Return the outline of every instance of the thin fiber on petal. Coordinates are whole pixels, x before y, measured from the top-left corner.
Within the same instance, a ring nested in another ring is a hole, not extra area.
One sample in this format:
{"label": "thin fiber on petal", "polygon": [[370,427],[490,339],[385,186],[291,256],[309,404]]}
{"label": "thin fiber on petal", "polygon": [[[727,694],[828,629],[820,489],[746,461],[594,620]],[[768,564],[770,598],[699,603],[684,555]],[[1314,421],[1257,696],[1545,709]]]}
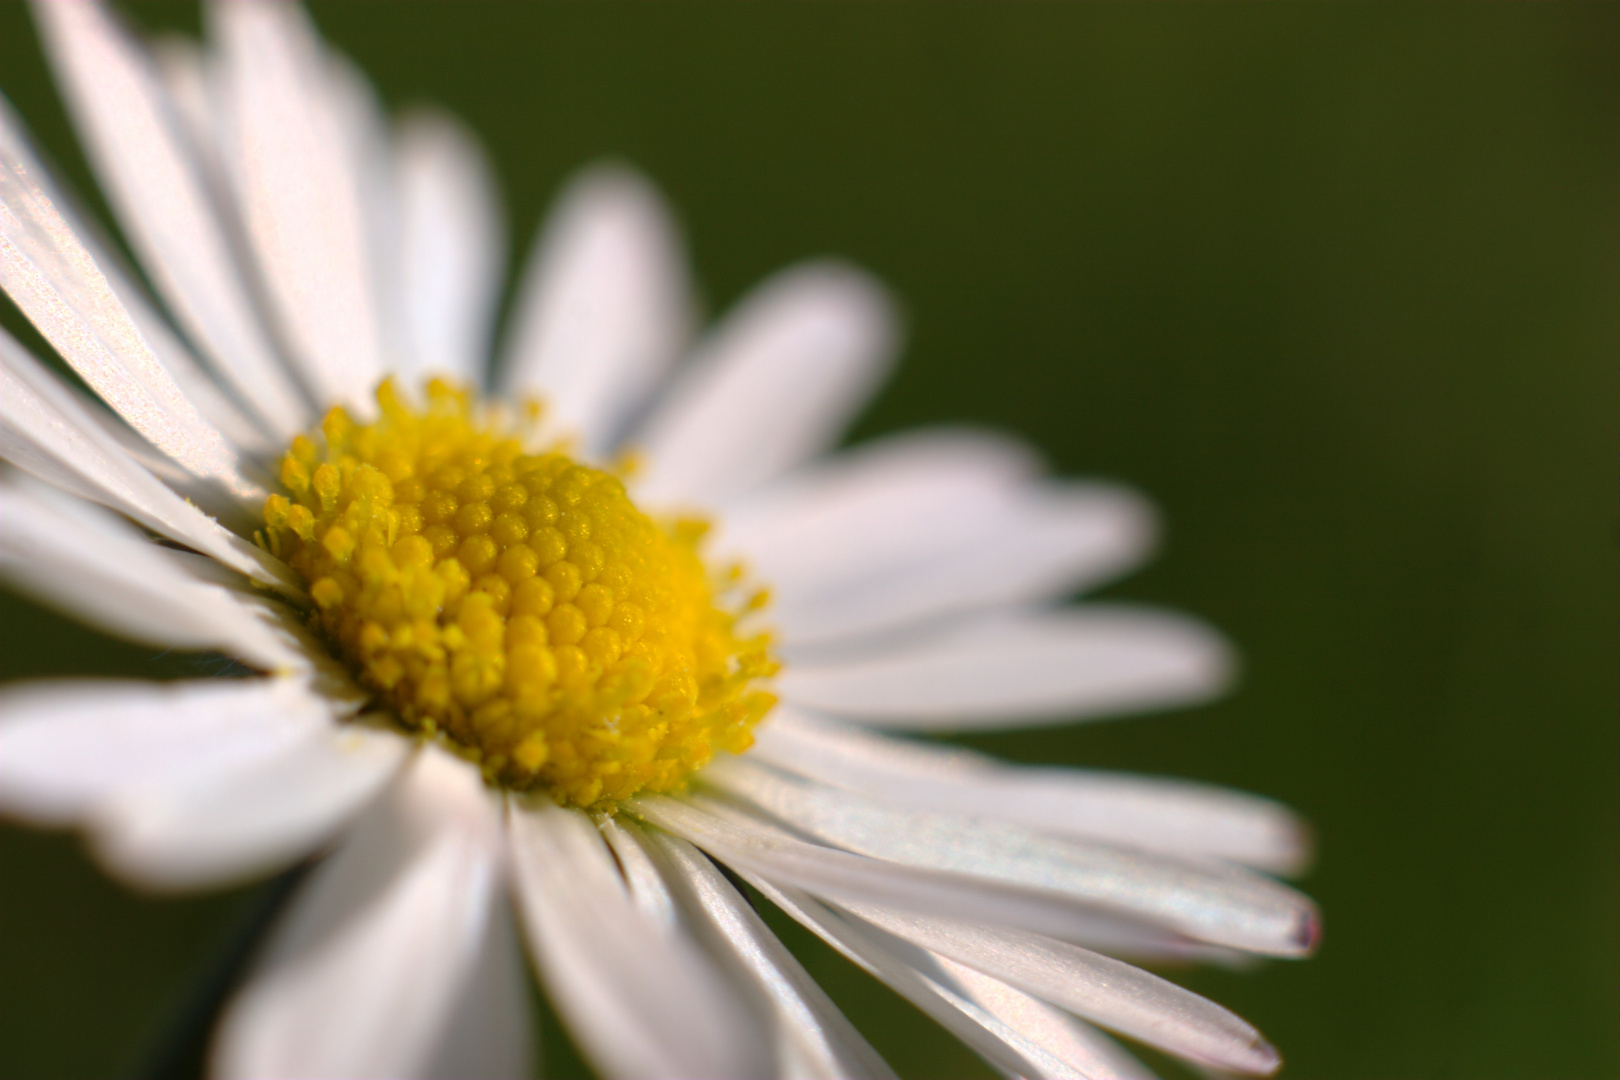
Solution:
{"label": "thin fiber on petal", "polygon": [[[217,477],[245,498],[256,490],[240,476],[236,451],[203,410],[210,409],[213,421],[222,421],[232,409],[188,358],[178,342],[73,217],[28,143],[20,122],[0,98],[0,285],[71,367],[141,435],[196,477]],[[228,423],[237,442],[252,442],[252,428],[238,416]]]}
{"label": "thin fiber on petal", "polygon": [[830,1078],[852,1077],[891,1078],[895,1075],[725,877],[691,843],[658,830],[644,831],[626,822],[615,827],[633,843],[655,853],[688,911],[707,937],[713,951],[729,957],[759,993],[769,1001],[780,1033],[778,1054],[784,1073]]}
{"label": "thin fiber on petal", "polygon": [[681,239],[670,212],[656,189],[641,175],[619,166],[596,166],[576,177],[557,200],[531,255],[514,309],[514,324],[504,355],[502,380],[509,393],[543,397],[554,432],[576,438],[587,455],[610,451],[626,423],[687,343],[694,314]]}
{"label": "thin fiber on petal", "polygon": [[767,1075],[771,1058],[757,1018],[692,942],[650,920],[632,904],[605,843],[590,820],[579,812],[538,803],[510,808],[509,821],[513,863],[526,932],[544,985],[592,1062],[611,1077],[735,1077]]}
{"label": "thin fiber on petal", "polygon": [[135,462],[97,420],[87,405],[0,328],[0,457],[44,480],[123,513],[169,539],[195,549],[256,580],[295,595],[302,592],[291,571],[272,556],[242,540],[188,502]]}
{"label": "thin fiber on petal", "polygon": [[122,226],[164,300],[245,403],[280,438],[287,439],[308,426],[311,410],[284,368],[261,323],[244,279],[162,79],[147,51],[98,3],[35,1],[33,7],[57,75],[91,161]]}
{"label": "thin fiber on petal", "polygon": [[370,394],[387,369],[381,284],[368,214],[368,186],[377,166],[362,159],[366,149],[355,136],[356,108],[348,74],[317,38],[304,12],[295,5],[254,1],[211,4],[209,27],[219,51],[226,136],[226,169],[281,330],[301,373],[320,400],[342,404],[368,416],[374,407]]}
{"label": "thin fiber on petal", "polygon": [[305,670],[311,665],[303,643],[289,631],[284,617],[265,601],[251,599],[218,585],[205,583],[113,515],[32,481],[0,477],[0,576],[18,589],[114,634],[168,647],[217,649],[268,671]]}
{"label": "thin fiber on petal", "polygon": [[898,318],[885,288],[863,272],[837,263],[812,263],[789,268],[760,285],[728,315],[682,371],[630,442],[646,452],[646,471],[637,485],[642,495],[655,503],[708,505],[734,497],[831,447],[887,374],[899,345]]}
{"label": "thin fiber on petal", "polygon": [[811,709],[897,729],[938,730],[980,730],[1060,722],[1191,704],[1207,700],[1228,686],[1232,664],[1230,650],[1217,632],[1189,617],[1133,606],[1091,604],[1082,607],[981,618],[843,659],[802,660],[784,671],[777,685],[783,699]]}
{"label": "thin fiber on petal", "polygon": [[1009,765],[958,747],[882,735],[780,705],[759,729],[749,756],[795,774],[901,807],[1009,820],[1046,833],[1093,839],[1175,855],[1225,859],[1275,873],[1298,871],[1309,854],[1305,827],[1286,807],[1261,797],[1204,784],[1097,770]]}
{"label": "thin fiber on petal", "polygon": [[1302,955],[1314,945],[1316,915],[1308,898],[1279,883],[1241,869],[1210,862],[1190,862],[1041,834],[1008,821],[899,809],[846,792],[793,778],[748,759],[728,759],[710,764],[703,779],[823,841],[876,858],[941,871],[949,871],[1046,892],[1119,914],[1146,919],[1211,944],[1281,956]]}
{"label": "thin fiber on petal", "polygon": [[494,180],[480,146],[472,135],[448,114],[422,111],[409,116],[399,125],[394,154],[395,184],[399,206],[400,318],[404,325],[401,368],[420,374],[442,374],[479,388],[484,384],[505,256],[505,230]]}
{"label": "thin fiber on petal", "polygon": [[[464,995],[479,988],[487,939],[500,932],[501,856],[498,808],[474,769],[433,747],[420,752],[396,785],[367,811],[330,859],[323,863],[279,924],[245,985],[228,1007],[212,1049],[215,1075],[250,1080],[267,1077],[376,1078],[438,1077],[439,1056],[456,1034],[455,1020]],[[527,1058],[523,1027],[500,1026],[500,1037],[514,1042],[495,1051],[487,1061],[507,1064]],[[498,1008],[511,1010],[513,1003],[491,1002]]]}

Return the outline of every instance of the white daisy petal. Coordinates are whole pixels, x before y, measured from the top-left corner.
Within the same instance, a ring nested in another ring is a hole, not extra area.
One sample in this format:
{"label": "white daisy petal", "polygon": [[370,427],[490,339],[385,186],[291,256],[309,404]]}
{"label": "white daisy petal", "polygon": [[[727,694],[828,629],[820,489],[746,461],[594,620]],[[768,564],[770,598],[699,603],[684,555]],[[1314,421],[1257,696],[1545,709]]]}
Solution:
{"label": "white daisy petal", "polygon": [[750,756],[801,776],[909,808],[1003,819],[1048,833],[1094,839],[1152,851],[1198,858],[1222,858],[1279,874],[1298,871],[1308,856],[1308,838],[1303,824],[1286,807],[1260,797],[1203,784],[1095,770],[1011,766],[960,748],[888,737],[813,716],[781,704],[758,730]]}
{"label": "white daisy petal", "polygon": [[619,832],[655,849],[682,894],[688,910],[694,913],[718,950],[729,956],[769,1001],[782,1034],[781,1047],[785,1074],[809,1077],[894,1077],[894,1073],[855,1029],[738,892],[710,862],[688,842],[660,831],[644,832],[627,823],[617,827]]}
{"label": "white daisy petal", "polygon": [[965,997],[994,1017],[1008,1042],[1030,1057],[1037,1058],[1044,1054],[1060,1059],[1090,1080],[1155,1080],[1154,1075],[1103,1033],[1061,1010],[968,967],[935,954],[934,960]]}
{"label": "white daisy petal", "polygon": [[503,364],[503,382],[512,395],[541,395],[555,431],[577,438],[586,454],[597,455],[611,448],[626,421],[685,346],[691,331],[693,305],[678,231],[658,191],[640,175],[624,168],[597,166],[576,177],[558,199],[531,256],[520,289]]}
{"label": "white daisy petal", "polygon": [[267,604],[202,581],[181,569],[178,563],[112,515],[34,483],[0,478],[0,576],[20,591],[64,609],[112,633],[163,646],[218,649],[268,671],[307,669],[310,663],[302,647]]}
{"label": "white daisy petal", "polygon": [[0,456],[34,475],[128,515],[155,532],[207,554],[253,579],[295,594],[301,590],[288,568],[271,556],[229,532],[139,466],[94,418],[89,407],[4,331],[0,329]]}
{"label": "white daisy petal", "polygon": [[270,298],[301,372],[320,400],[341,403],[368,417],[374,410],[371,394],[387,367],[368,210],[368,166],[355,136],[356,106],[350,75],[317,39],[305,13],[294,4],[256,3],[212,3],[208,22],[222,65],[222,108],[227,133],[226,168]]}
{"label": "white daisy petal", "polygon": [[1039,598],[1094,585],[1138,563],[1152,543],[1152,508],[1137,494],[1109,484],[1032,483],[1027,451],[991,437],[949,432],[891,438],[841,455],[732,508],[722,522],[716,547],[744,559],[752,572],[772,585],[772,615],[789,649],[895,628],[947,612]]}
{"label": "white daisy petal", "polygon": [[[236,454],[222,433],[199,410],[204,397],[221,407],[217,389],[209,396],[207,379],[184,361],[183,350],[142,302],[135,290],[76,222],[29,145],[20,123],[0,98],[0,286],[78,374],[141,435],[197,477],[217,477],[245,496],[253,490],[238,474]],[[245,434],[238,419],[232,434],[241,441]]]}
{"label": "white daisy petal", "polygon": [[66,824],[85,818],[101,802],[139,786],[192,778],[261,761],[316,733],[341,710],[341,704],[318,695],[301,679],[222,679],[173,683],[78,681],[13,684],[0,693],[0,809],[40,823]]}
{"label": "white daisy petal", "polygon": [[750,760],[734,758],[711,763],[703,778],[734,797],[745,799],[798,830],[848,850],[916,867],[953,872],[1045,892],[1130,917],[1146,919],[1201,941],[1270,955],[1298,956],[1314,947],[1316,912],[1307,898],[1282,884],[1235,867],[1183,861],[1044,835],[1005,821],[898,809],[845,792],[792,778]]}
{"label": "white daisy petal", "polygon": [[461,988],[456,1005],[430,1064],[420,1074],[425,1077],[476,1080],[508,1080],[530,1076],[533,1053],[530,1018],[531,1014],[527,974],[509,900],[505,898],[495,904],[481,953],[470,981]]}
{"label": "white daisy petal", "polygon": [[898,318],[884,287],[861,271],[835,263],[812,263],[788,268],[761,285],[734,309],[698,350],[630,442],[647,453],[645,470],[636,487],[653,502],[710,504],[729,499],[830,447],[887,373],[899,344]]}
{"label": "white daisy petal", "polygon": [[438,372],[477,387],[483,384],[505,256],[505,232],[493,178],[478,142],[452,117],[436,112],[419,112],[400,123],[395,148],[395,183],[399,205],[400,317],[406,329],[403,354],[416,374]]}
{"label": "white daisy petal", "polygon": [[1016,1044],[997,1023],[995,1017],[957,993],[935,975],[901,959],[888,949],[881,932],[844,917],[798,889],[742,869],[739,873],[769,900],[862,969],[911,1002],[1007,1076],[1032,1078],[1051,1076],[1087,1080],[1083,1073],[1061,1068],[1040,1068],[1054,1063],[1036,1047]]}
{"label": "white daisy petal", "polygon": [[408,744],[394,732],[352,723],[315,732],[279,753],[240,767],[140,784],[98,804],[88,824],[98,858],[116,875],[152,888],[185,890],[232,884],[284,867],[325,843],[342,823],[374,797],[403,762]]}
{"label": "white daisy petal", "polygon": [[578,812],[539,803],[510,809],[509,822],[514,870],[531,948],[551,998],[598,1069],[613,1077],[740,1077],[768,1075],[771,1058],[756,1019],[690,942],[647,919],[630,901],[608,849],[587,817]]}
{"label": "white daisy petal", "polygon": [[1185,616],[1133,606],[1092,604],[1077,608],[983,618],[849,659],[799,662],[786,669],[777,681],[782,698],[801,706],[888,727],[923,730],[980,730],[1066,721],[1198,703],[1222,691],[1229,683],[1233,659],[1225,642],[1206,625]]}
{"label": "white daisy petal", "polygon": [[626,806],[641,818],[686,839],[740,871],[745,869],[834,900],[858,899],[916,911],[1000,925],[1018,926],[1064,939],[1112,948],[1119,943],[1123,954],[1187,958],[1187,941],[1053,893],[1016,884],[883,860],[799,840],[777,826],[732,805],[697,796],[679,800],[661,796],[641,796]]}
{"label": "white daisy petal", "polygon": [[1210,1001],[1130,965],[1057,940],[1024,931],[983,926],[889,910],[874,905],[846,902],[843,906],[861,918],[904,940],[963,964],[1114,1031],[1210,1067],[1251,1074],[1270,1074],[1281,1064],[1276,1051],[1246,1022]]}
{"label": "white daisy petal", "polygon": [[278,926],[243,991],[229,1004],[214,1046],[214,1073],[223,1077],[376,1078],[433,1077],[436,1057],[456,1030],[454,1022],[463,995],[483,978],[480,962],[490,935],[500,933],[498,907],[502,906],[498,809],[474,769],[431,746],[420,754],[388,795],[370,808],[331,858],[321,865]]}
{"label": "white daisy petal", "polygon": [[263,328],[207,192],[202,171],[192,157],[161,78],[148,54],[100,3],[59,3],[37,0],[32,7],[90,160],[128,237],[173,312],[250,408],[284,440],[307,427],[312,411],[288,377]]}

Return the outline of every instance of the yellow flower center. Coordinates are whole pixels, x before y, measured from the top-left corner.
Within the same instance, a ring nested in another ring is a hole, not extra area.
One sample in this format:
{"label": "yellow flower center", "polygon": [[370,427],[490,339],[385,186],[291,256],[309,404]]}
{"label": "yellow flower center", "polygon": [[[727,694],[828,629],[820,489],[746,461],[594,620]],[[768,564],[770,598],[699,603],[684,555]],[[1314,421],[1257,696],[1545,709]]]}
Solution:
{"label": "yellow flower center", "polygon": [[391,381],[378,388],[379,419],[359,425],[340,407],[327,414],[319,433],[295,438],[281,465],[282,493],[268,497],[261,543],[305,576],[320,628],[361,679],[410,729],[447,738],[480,764],[489,782],[516,788],[547,787],[560,802],[603,809],[638,792],[674,790],[719,749],[738,752],[751,745],[753,728],[775,701],[756,681],[775,672],[765,635],[741,636],[736,622],[764,596],[739,597],[741,571],[711,577],[698,552],[705,525],[696,521],[657,522],[635,507],[618,476],[579,463],[558,449],[529,450],[537,405],[518,416],[480,404],[454,386],[434,380],[420,408],[406,402]]}

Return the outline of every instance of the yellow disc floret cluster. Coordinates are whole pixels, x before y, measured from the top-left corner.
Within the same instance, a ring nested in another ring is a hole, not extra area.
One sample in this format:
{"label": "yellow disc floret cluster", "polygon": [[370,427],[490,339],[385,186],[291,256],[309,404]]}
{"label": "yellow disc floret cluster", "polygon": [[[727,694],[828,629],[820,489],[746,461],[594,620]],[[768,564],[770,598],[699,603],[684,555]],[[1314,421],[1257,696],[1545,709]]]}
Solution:
{"label": "yellow disc floret cluster", "polygon": [[739,588],[739,573],[711,577],[700,557],[701,523],[658,523],[633,506],[620,479],[555,451],[528,452],[523,439],[534,409],[521,422],[480,406],[459,389],[437,380],[427,385],[422,406],[409,404],[391,381],[378,388],[379,419],[359,425],[341,407],[328,413],[318,435],[296,438],[280,466],[285,493],[268,498],[261,542],[304,575],[321,629],[363,681],[411,729],[448,738],[479,763],[489,781],[513,788],[545,787],[561,802],[602,809],[641,791],[673,790],[720,749],[740,752],[774,699],[756,682],[776,670],[763,635],[740,636],[736,621],[762,594],[723,604]]}

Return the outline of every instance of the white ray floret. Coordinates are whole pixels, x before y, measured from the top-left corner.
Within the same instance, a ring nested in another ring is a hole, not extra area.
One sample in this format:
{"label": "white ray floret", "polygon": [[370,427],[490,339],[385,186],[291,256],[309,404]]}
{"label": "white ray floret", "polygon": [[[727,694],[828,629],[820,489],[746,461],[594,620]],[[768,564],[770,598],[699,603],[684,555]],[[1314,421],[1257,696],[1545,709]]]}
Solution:
{"label": "white ray floret", "polygon": [[801,661],[784,672],[779,682],[783,697],[797,705],[895,729],[949,731],[1020,727],[1194,703],[1215,695],[1230,682],[1232,662],[1229,649],[1220,637],[1197,620],[1145,608],[1094,604],[1081,608],[983,617],[856,656]]}
{"label": "white ray floret", "polygon": [[[229,1007],[216,1048],[215,1070],[223,1077],[432,1077],[444,1029],[464,988],[476,982],[484,937],[497,931],[501,898],[499,810],[473,770],[437,750],[423,752],[388,797],[369,810],[332,858],[321,867],[276,930],[249,986]],[[521,1066],[527,1053],[525,1027],[512,1022],[501,1030],[508,1045],[497,1045],[494,1059]],[[516,1003],[493,1002],[496,1012],[521,1009],[521,995]]]}
{"label": "white ray floret", "polygon": [[1222,858],[1275,873],[1291,873],[1301,868],[1308,846],[1304,828],[1292,812],[1270,800],[1207,785],[1094,770],[1009,766],[960,748],[886,737],[782,705],[759,733],[751,756],[798,775],[899,806],[1010,820],[1043,832],[1089,838],[1192,858]]}
{"label": "white ray floret", "polygon": [[178,117],[151,57],[99,5],[35,1],[33,8],[97,173],[122,225],[166,301],[248,407],[283,441],[307,428],[313,414],[276,354],[260,321],[207,189],[205,177],[185,141]]}
{"label": "white ray floret", "polygon": [[678,231],[660,195],[642,177],[619,167],[596,167],[575,178],[558,199],[526,269],[502,367],[503,384],[514,395],[544,393],[554,431],[577,439],[587,453],[598,454],[614,446],[630,419],[689,342],[695,312]]}

